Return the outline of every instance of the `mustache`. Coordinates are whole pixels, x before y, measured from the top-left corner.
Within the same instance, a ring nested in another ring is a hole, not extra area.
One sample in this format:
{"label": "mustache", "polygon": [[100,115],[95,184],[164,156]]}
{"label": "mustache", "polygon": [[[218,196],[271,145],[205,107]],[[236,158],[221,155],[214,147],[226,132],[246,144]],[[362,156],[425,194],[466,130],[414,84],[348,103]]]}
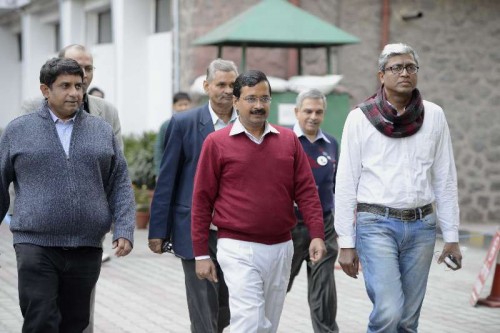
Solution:
{"label": "mustache", "polygon": [[252,110],[251,109],[250,114],[259,115],[264,115],[266,113],[265,109],[261,108],[259,109]]}

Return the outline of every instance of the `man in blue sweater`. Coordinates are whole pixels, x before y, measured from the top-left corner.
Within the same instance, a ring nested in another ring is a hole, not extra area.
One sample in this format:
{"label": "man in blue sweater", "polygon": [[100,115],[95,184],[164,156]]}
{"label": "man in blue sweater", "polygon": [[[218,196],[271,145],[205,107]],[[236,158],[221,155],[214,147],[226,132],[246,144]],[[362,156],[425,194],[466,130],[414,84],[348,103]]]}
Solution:
{"label": "man in blue sweater", "polygon": [[9,184],[14,183],[17,203],[10,226],[13,236],[18,268],[18,283],[20,307],[24,318],[23,332],[82,332],[89,322],[91,292],[99,277],[102,252],[102,240],[114,221],[113,245],[117,256],[126,256],[132,249],[134,225],[134,199],[124,157],[114,136],[111,126],[102,119],[88,114],[81,109],[83,94],[82,84],[84,74],[77,62],[71,59],[53,58],[44,64],[40,72],[40,89],[47,100],[37,112],[18,117],[8,125],[0,140],[0,221],[5,216],[10,202],[8,191]]}
{"label": "man in blue sweater", "polygon": [[309,258],[309,251],[310,235],[303,221],[301,213],[296,209],[298,223],[292,231],[292,236],[294,247],[294,252],[288,291],[290,291],[295,277],[299,272],[303,262],[307,261],[308,291],[308,299],[314,333],[331,333],[338,332],[338,327],[336,322],[337,302],[336,288],[334,276],[334,266],[338,253],[337,236],[334,227],[334,193],[336,170],[338,155],[338,143],[334,138],[321,130],[320,126],[324,119],[327,105],[325,96],[318,89],[311,89],[300,93],[297,98],[295,112],[297,122],[294,127],[294,131],[306,153],[312,169],[322,206],[325,236],[326,254],[319,263],[313,264]]}

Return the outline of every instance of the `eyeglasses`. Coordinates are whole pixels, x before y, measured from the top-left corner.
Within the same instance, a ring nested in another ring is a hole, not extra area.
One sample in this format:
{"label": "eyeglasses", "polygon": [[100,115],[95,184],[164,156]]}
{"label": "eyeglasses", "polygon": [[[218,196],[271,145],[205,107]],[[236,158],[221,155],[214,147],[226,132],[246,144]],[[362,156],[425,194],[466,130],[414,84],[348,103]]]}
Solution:
{"label": "eyeglasses", "polygon": [[390,71],[394,74],[401,74],[405,68],[408,74],[414,74],[418,72],[419,67],[415,65],[411,64],[409,65],[404,66],[402,65],[396,65],[389,67],[388,67],[383,70],[392,70]]}
{"label": "eyeglasses", "polygon": [[89,66],[91,65],[83,67],[81,68],[87,73],[92,73],[95,69],[95,67],[93,66]]}
{"label": "eyeglasses", "polygon": [[259,98],[255,97],[246,97],[241,99],[245,100],[247,103],[252,104],[256,104],[258,100],[262,104],[267,104],[271,102],[272,98],[267,96],[264,96]]}

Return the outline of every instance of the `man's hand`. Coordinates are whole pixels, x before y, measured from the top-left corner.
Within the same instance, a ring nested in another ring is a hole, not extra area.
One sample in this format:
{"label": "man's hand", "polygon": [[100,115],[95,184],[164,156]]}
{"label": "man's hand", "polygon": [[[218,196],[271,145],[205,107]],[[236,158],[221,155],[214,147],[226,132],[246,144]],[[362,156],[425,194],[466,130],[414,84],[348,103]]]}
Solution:
{"label": "man's hand", "polygon": [[310,241],[309,251],[310,259],[313,264],[315,264],[321,260],[325,255],[327,251],[324,242],[321,238],[315,238]]}
{"label": "man's hand", "polygon": [[131,242],[127,239],[123,238],[120,238],[113,242],[113,247],[111,248],[116,249],[115,254],[118,257],[126,256],[127,255],[131,252],[132,248],[132,246]]}
{"label": "man's hand", "polygon": [[148,246],[151,251],[155,253],[160,254],[162,253],[162,249],[163,239],[149,239],[148,242]]}
{"label": "man's hand", "polygon": [[454,268],[447,266],[453,270],[457,270],[461,268],[462,266],[461,261],[462,263],[462,256],[458,242],[452,242],[454,243],[449,242],[451,243],[445,243],[441,255],[438,260],[438,264],[440,264],[444,261],[446,257],[451,255],[456,263],[458,267]]}
{"label": "man's hand", "polygon": [[212,260],[213,259],[203,259],[201,260],[195,260],[196,264],[196,273],[197,277],[201,280],[206,279],[212,282],[218,282],[217,273],[216,268]]}
{"label": "man's hand", "polygon": [[341,248],[338,261],[342,268],[345,273],[349,276],[356,279],[359,272],[359,259],[355,248]]}

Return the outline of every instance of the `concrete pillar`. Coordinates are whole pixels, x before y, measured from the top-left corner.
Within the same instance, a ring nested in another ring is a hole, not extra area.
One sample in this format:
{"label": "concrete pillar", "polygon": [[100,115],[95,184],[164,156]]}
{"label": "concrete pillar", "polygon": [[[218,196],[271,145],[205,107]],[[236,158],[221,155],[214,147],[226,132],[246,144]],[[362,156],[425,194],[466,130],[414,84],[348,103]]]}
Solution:
{"label": "concrete pillar", "polygon": [[48,55],[54,54],[53,48],[55,44],[54,37],[53,28],[47,24],[42,23],[36,14],[28,13],[23,13],[21,18],[22,34],[22,45],[24,56],[22,64],[22,100],[42,95],[39,89],[39,74],[41,66],[48,60]]}
{"label": "concrete pillar", "polygon": [[85,20],[84,1],[76,0],[59,0],[60,19],[61,35],[61,47],[64,47],[70,44],[85,44]]}
{"label": "concrete pillar", "polygon": [[0,81],[0,100],[2,100],[2,107],[0,113],[0,128],[5,128],[7,124],[19,114],[21,95],[21,67],[19,59],[18,48],[17,35],[6,27],[0,26],[0,43],[2,50],[0,60],[0,71],[4,79]]}
{"label": "concrete pillar", "polygon": [[113,28],[116,60],[115,64],[116,68],[116,105],[120,113],[120,117],[123,128],[133,129],[132,132],[140,132],[149,127],[148,120],[148,109],[149,109],[147,85],[148,75],[148,47],[147,38],[151,31],[151,10],[149,2],[145,1],[112,0]]}

